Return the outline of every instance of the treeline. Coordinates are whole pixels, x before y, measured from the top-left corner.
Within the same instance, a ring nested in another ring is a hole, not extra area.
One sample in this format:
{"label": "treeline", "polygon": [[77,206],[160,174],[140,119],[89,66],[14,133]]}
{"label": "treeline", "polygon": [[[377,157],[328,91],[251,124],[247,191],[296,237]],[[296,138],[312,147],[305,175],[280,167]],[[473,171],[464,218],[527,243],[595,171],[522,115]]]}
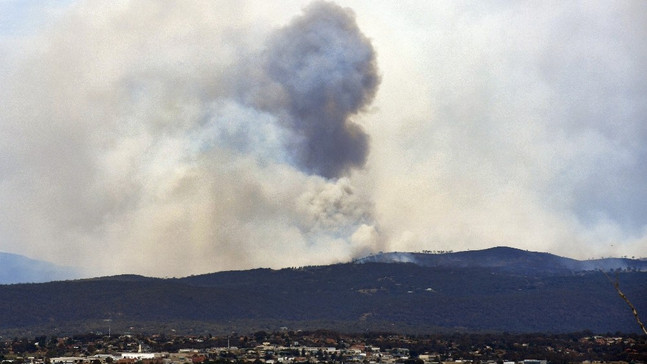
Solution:
{"label": "treeline", "polygon": [[[590,330],[597,333],[640,331],[631,312],[605,276],[599,272],[575,274],[523,274],[490,268],[438,268],[404,264],[367,263],[363,264],[342,264],[297,270],[289,269],[276,270],[264,269],[220,273],[176,279],[157,279],[113,277],[91,280],[0,286],[0,335],[20,336],[28,332],[68,334],[95,331],[107,333],[109,323],[113,330],[135,332],[175,332],[183,334],[272,331],[284,326],[306,330],[321,328],[347,332],[390,331],[412,334],[434,332],[543,332],[554,333]],[[624,272],[617,275],[622,290],[640,312],[647,311],[647,272]]]}

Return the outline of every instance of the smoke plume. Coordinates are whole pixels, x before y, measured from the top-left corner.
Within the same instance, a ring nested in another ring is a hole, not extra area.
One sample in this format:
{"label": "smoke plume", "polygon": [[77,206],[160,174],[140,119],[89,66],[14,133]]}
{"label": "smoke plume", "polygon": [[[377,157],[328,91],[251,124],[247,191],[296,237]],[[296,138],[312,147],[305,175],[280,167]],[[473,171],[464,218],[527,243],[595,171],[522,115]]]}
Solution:
{"label": "smoke plume", "polygon": [[157,276],[194,274],[229,269],[295,266],[343,261],[375,251],[456,250],[504,245],[583,258],[613,255],[645,256],[647,244],[647,163],[647,84],[642,81],[647,67],[647,2],[572,2],[524,4],[489,3],[478,6],[454,2],[338,1],[353,7],[353,11],[327,2],[285,1],[138,1],[104,2],[74,0],[43,5],[39,2],[0,2],[0,250],[68,266],[81,266],[91,275],[130,272]]}
{"label": "smoke plume", "polygon": [[380,79],[377,70],[374,50],[370,42],[360,31],[351,12],[331,3],[320,2],[310,5],[303,16],[298,18],[275,34],[266,53],[265,69],[270,79],[279,85],[275,90],[280,93],[278,105],[272,105],[277,109],[284,112],[284,119],[280,122],[291,131],[297,139],[289,144],[298,166],[309,172],[329,178],[339,177],[355,167],[362,167],[366,160],[369,148],[369,137],[360,126],[349,118],[371,102],[376,92]]}
{"label": "smoke plume", "polygon": [[117,6],[90,2],[73,3],[47,31],[30,35],[8,59],[0,93],[0,216],[0,249],[70,266],[80,266],[90,275],[130,272],[151,275],[183,275],[229,269],[317,264],[349,260],[360,245],[364,251],[377,241],[370,194],[355,188],[352,176],[346,172],[363,166],[368,154],[368,135],[350,119],[373,99],[379,80],[372,45],[359,30],[351,11],[329,3],[314,3],[292,21],[273,26],[253,24],[225,1],[199,3],[140,1]]}

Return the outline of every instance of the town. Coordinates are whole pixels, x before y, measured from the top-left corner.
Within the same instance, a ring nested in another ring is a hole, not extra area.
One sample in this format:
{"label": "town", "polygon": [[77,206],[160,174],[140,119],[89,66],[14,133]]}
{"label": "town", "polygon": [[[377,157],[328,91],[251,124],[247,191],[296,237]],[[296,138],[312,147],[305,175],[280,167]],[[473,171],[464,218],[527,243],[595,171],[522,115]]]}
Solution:
{"label": "town", "polygon": [[647,341],[643,335],[594,335],[590,332],[567,334],[476,334],[462,333],[413,336],[382,333],[347,334],[323,330],[311,332],[293,331],[284,328],[277,332],[269,333],[262,331],[247,335],[233,333],[217,336],[210,335],[192,336],[157,334],[148,335],[127,333],[114,335],[96,333],[61,337],[51,336],[24,338],[0,338],[0,363],[5,364],[205,364],[251,363],[255,364],[300,363],[429,364],[433,363],[490,364],[605,363],[645,363],[647,359]]}

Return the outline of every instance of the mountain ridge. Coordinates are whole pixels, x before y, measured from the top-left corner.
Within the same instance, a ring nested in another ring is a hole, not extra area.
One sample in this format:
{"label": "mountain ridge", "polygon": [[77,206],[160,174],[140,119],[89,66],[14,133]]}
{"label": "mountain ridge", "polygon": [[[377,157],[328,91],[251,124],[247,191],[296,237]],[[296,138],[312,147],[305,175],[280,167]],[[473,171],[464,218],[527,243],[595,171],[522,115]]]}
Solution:
{"label": "mountain ridge", "polygon": [[77,279],[81,277],[80,273],[76,268],[57,265],[50,262],[29,258],[22,255],[4,252],[0,252],[0,284],[37,283],[41,283],[58,280],[64,280]]}
{"label": "mountain ridge", "polygon": [[[106,330],[106,322],[110,322],[113,331],[144,332],[209,333],[251,332],[258,330],[273,331],[285,326],[295,329],[330,329],[350,332],[383,331],[409,333],[449,332],[570,332],[588,330],[595,332],[639,332],[632,314],[604,273],[595,270],[581,271],[539,269],[530,263],[552,261],[553,257],[526,251],[497,249],[449,256],[454,263],[440,266],[364,261],[295,268],[271,269],[266,268],[220,272],[177,278],[153,278],[135,275],[124,275],[45,283],[0,285],[0,335],[16,335],[21,332],[56,333],[75,333]],[[625,295],[631,299],[639,312],[647,312],[647,272],[631,268],[613,272]],[[507,266],[462,266],[454,262],[461,255],[484,264],[495,265],[507,260],[513,262]],[[492,260],[484,257],[493,253]]]}
{"label": "mountain ridge", "polygon": [[443,252],[439,253],[427,252],[384,252],[353,260],[354,263],[378,262],[387,263],[396,263],[400,262],[416,264],[429,267],[450,267],[454,266],[466,267],[501,268],[506,270],[522,272],[526,271],[549,272],[564,272],[593,271],[600,270],[604,271],[627,270],[647,271],[647,260],[641,259],[617,258],[605,258],[585,260],[577,260],[572,258],[562,257],[551,253],[528,251],[505,246],[499,246],[485,249],[456,252]]}
{"label": "mountain ridge", "polygon": [[[592,271],[601,270],[607,272],[619,270],[647,271],[647,258],[630,259],[625,257],[621,258],[616,257],[582,260],[564,257],[549,253],[524,250],[506,246],[498,246],[479,250],[433,252],[429,251],[417,252],[382,252],[351,260],[352,264],[377,263],[410,263],[428,267],[466,267],[499,268],[513,272],[521,273],[534,271],[547,273]],[[73,267],[61,266],[45,261],[33,259],[17,254],[0,252],[0,284],[43,283],[68,280],[145,280],[158,279],[158,277],[150,277],[134,274],[121,274],[109,276],[91,277],[83,278],[79,270]],[[269,268],[246,269],[205,273],[196,276],[201,276],[231,272],[270,269]]]}

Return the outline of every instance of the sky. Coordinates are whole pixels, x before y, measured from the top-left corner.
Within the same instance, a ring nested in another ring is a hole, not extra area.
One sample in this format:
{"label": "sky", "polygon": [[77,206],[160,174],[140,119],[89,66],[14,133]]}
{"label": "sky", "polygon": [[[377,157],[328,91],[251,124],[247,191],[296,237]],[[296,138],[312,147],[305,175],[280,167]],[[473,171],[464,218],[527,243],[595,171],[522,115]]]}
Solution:
{"label": "sky", "polygon": [[507,246],[583,259],[611,256],[647,257],[647,25],[647,2],[640,0],[600,1],[276,1],[74,1],[56,2],[0,0],[0,250],[82,269],[86,276],[128,273],[165,277],[261,267],[278,268],[337,263],[381,251],[465,250]]}

